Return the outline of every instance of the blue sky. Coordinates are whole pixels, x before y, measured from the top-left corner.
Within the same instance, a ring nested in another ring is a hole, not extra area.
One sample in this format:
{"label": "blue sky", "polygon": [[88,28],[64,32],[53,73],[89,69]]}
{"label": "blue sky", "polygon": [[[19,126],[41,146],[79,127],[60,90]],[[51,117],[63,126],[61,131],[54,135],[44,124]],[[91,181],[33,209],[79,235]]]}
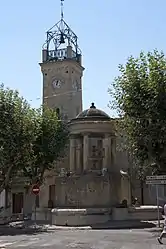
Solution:
{"label": "blue sky", "polygon": [[[101,109],[112,115],[112,111],[107,106],[110,98],[107,92],[109,86],[113,80],[118,74],[118,64],[125,63],[128,56],[132,55],[137,56],[141,50],[146,52],[155,48],[166,52],[166,34],[165,30],[166,16],[165,12],[166,8],[166,0],[141,0],[137,1],[129,0],[107,0],[103,1],[95,0],[65,0],[64,5],[64,19],[78,36],[80,45],[83,55],[83,64],[85,68],[83,80],[83,104],[84,108],[88,108],[91,102],[95,102],[96,106]],[[0,81],[10,88],[18,89],[21,94],[37,108],[40,104],[42,100],[36,99],[41,97],[42,77],[38,63],[41,62],[41,52],[42,46],[45,40],[45,32],[57,22],[60,18],[60,0],[51,0],[47,1],[43,0],[7,0],[1,1],[0,8]]]}

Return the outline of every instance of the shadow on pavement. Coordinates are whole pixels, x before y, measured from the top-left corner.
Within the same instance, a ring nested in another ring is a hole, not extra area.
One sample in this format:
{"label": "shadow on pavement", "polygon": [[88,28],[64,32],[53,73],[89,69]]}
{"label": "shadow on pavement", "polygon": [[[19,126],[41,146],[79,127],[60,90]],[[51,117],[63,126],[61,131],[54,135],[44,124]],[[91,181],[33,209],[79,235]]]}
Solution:
{"label": "shadow on pavement", "polygon": [[114,230],[119,229],[136,229],[153,228],[157,226],[152,222],[138,221],[110,221],[108,222],[103,224],[99,224],[91,225],[91,228],[95,230],[106,229],[110,229]]}
{"label": "shadow on pavement", "polygon": [[42,229],[33,229],[35,228],[31,229],[33,228],[22,229],[12,228],[14,229],[6,228],[8,229],[6,229],[1,230],[0,228],[0,236],[9,236],[24,235],[34,235],[40,233],[47,233],[45,232],[49,233],[48,232],[46,229],[45,231]]}
{"label": "shadow on pavement", "polygon": [[[53,232],[53,230],[69,230],[73,229],[71,230],[89,230],[89,228],[83,227],[82,229],[78,227],[73,227],[64,226],[66,227],[60,226],[61,227],[55,226],[55,229],[48,229],[45,225],[47,224],[44,224],[40,223],[36,225],[35,226],[33,221],[26,222],[22,221],[24,222],[11,223],[7,225],[0,225],[0,236],[7,235],[15,236],[16,235],[24,235],[22,234],[30,235],[34,235],[40,233],[44,233]],[[91,230],[109,230],[107,229],[114,230],[121,229],[125,230],[130,229],[149,229],[149,231],[153,229],[155,230],[153,231],[158,231],[159,228],[157,228],[155,223],[153,222],[147,221],[133,221],[129,220],[131,221],[110,221],[106,223],[102,224],[97,224],[89,226]]]}
{"label": "shadow on pavement", "polygon": [[45,230],[42,225],[35,225],[31,223],[25,222],[18,222],[20,223],[12,224],[0,225],[0,236],[9,235],[13,236],[18,235],[24,235],[22,234],[30,235],[34,235],[40,233],[44,233],[48,232],[46,228]]}

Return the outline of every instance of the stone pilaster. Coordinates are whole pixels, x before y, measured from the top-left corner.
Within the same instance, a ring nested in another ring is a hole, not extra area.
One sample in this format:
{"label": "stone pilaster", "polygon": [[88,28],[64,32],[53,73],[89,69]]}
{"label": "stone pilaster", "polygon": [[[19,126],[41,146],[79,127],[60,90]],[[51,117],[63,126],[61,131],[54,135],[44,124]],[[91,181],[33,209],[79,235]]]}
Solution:
{"label": "stone pilaster", "polygon": [[84,134],[83,139],[83,170],[87,171],[88,169],[88,164],[89,150],[89,138],[88,134]]}
{"label": "stone pilaster", "polygon": [[83,172],[82,171],[82,163],[83,165],[82,160],[82,145],[80,140],[76,141],[78,142],[76,150],[76,171],[79,173]]}
{"label": "stone pilaster", "polygon": [[71,137],[70,140],[70,171],[73,172],[75,171],[75,164],[76,164],[75,160],[76,154],[76,150],[75,145],[76,147],[76,142],[74,137]]}
{"label": "stone pilaster", "polygon": [[112,157],[112,162],[115,166],[116,160],[116,137],[113,137],[111,140],[111,147],[112,155],[113,159]]}
{"label": "stone pilaster", "polygon": [[103,140],[103,146],[104,152],[103,163],[102,168],[104,168],[108,169],[110,166],[111,162],[110,158],[111,160],[111,139],[109,135],[107,134],[106,134],[104,139]]}

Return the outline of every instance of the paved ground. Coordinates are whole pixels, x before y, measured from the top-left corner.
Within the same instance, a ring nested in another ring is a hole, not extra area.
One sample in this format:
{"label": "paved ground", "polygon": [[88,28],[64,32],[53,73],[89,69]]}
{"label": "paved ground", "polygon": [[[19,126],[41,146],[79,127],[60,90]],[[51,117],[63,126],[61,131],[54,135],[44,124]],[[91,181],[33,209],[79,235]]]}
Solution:
{"label": "paved ground", "polygon": [[13,249],[15,248],[20,249],[42,249],[40,248],[47,249],[45,248],[52,249],[112,249],[151,249],[166,248],[166,239],[165,241],[165,245],[158,245],[156,238],[158,235],[158,233],[150,232],[147,230],[86,230],[78,231],[74,231],[55,231],[51,233],[43,233],[28,235],[4,236],[0,236],[0,248]]}

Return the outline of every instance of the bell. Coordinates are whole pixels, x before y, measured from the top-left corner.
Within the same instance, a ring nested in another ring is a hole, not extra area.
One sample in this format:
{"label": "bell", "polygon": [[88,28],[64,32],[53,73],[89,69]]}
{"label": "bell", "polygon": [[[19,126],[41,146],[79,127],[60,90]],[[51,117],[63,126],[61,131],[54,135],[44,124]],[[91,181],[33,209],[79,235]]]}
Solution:
{"label": "bell", "polygon": [[60,44],[64,44],[65,42],[64,35],[65,34],[61,33],[60,38]]}

